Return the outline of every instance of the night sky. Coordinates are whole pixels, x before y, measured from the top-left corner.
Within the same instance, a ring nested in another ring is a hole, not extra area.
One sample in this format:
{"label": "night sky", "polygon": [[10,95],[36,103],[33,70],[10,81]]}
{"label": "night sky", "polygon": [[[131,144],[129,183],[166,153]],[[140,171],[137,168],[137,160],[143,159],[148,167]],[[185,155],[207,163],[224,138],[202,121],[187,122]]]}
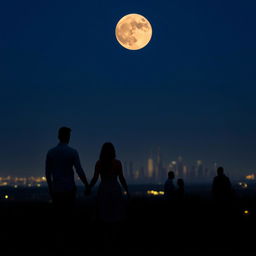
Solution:
{"label": "night sky", "polygon": [[[47,150],[57,144],[56,134],[59,127],[64,125],[72,128],[71,146],[78,149],[84,168],[90,177],[101,146],[106,141],[112,141],[116,147],[118,158],[124,161],[133,161],[136,166],[146,165],[146,158],[159,147],[166,163],[181,155],[189,165],[201,158],[209,167],[215,162],[224,166],[230,174],[241,174],[256,171],[256,32],[256,1],[217,0],[213,1],[195,0],[99,1],[12,0],[0,2],[0,110],[1,114],[0,153],[0,175],[37,176],[44,174],[44,161]],[[150,22],[153,28],[153,36],[151,42],[140,51],[130,51],[120,46],[115,38],[115,27],[120,17],[130,13],[138,13],[145,16]]]}

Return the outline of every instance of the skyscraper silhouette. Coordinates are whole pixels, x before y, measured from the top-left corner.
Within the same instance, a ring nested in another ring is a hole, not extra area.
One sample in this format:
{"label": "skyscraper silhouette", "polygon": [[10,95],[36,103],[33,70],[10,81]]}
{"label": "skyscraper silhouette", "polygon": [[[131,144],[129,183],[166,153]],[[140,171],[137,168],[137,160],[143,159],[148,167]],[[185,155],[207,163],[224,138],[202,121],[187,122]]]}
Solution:
{"label": "skyscraper silhouette", "polygon": [[147,164],[147,175],[146,175],[149,180],[151,180],[153,178],[154,172],[154,162],[151,156],[149,159],[148,157]]}
{"label": "skyscraper silhouette", "polygon": [[181,156],[179,156],[177,160],[177,175],[175,176],[180,177],[182,178],[183,176],[183,160]]}

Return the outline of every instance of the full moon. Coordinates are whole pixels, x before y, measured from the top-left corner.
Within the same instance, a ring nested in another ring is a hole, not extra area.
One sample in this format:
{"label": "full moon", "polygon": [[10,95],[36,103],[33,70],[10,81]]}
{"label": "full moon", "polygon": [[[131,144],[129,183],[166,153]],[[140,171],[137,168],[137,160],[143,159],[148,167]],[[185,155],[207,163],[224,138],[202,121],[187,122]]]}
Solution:
{"label": "full moon", "polygon": [[129,14],[120,19],[116,26],[115,33],[117,41],[125,48],[131,50],[138,50],[144,47],[148,44],[151,39],[152,35],[152,27],[148,20],[143,16],[138,14]]}

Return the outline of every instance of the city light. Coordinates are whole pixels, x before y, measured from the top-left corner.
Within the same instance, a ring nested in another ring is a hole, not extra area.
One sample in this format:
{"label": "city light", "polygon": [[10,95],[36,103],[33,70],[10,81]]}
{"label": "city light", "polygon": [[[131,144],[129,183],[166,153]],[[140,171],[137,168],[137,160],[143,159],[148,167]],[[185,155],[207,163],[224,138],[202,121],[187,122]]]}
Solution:
{"label": "city light", "polygon": [[7,195],[5,195],[4,198],[7,199],[10,197]]}
{"label": "city light", "polygon": [[255,178],[255,174],[250,174],[246,176],[245,175],[245,179],[250,180],[254,180]]}
{"label": "city light", "polygon": [[246,217],[247,216],[250,214],[249,210],[244,210],[243,213]]}
{"label": "city light", "polygon": [[248,188],[248,184],[244,182],[239,182],[238,185],[245,189]]}
{"label": "city light", "polygon": [[158,191],[152,190],[148,190],[147,193],[147,195],[159,196],[162,195],[160,196],[164,195],[164,191]]}
{"label": "city light", "polygon": [[7,186],[11,186],[15,188],[22,187],[33,187],[31,186],[41,187],[41,185],[46,185],[46,178],[44,177],[33,177],[35,176],[27,177],[18,177],[9,176],[5,177],[0,177],[0,187]]}

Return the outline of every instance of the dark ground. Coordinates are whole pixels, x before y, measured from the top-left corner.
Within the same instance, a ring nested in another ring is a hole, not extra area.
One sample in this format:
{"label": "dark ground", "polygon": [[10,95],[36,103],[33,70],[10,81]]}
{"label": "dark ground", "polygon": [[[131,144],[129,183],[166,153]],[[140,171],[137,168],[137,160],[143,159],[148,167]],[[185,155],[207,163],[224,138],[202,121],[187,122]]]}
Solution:
{"label": "dark ground", "polygon": [[[42,254],[59,251],[70,251],[77,253],[93,252],[100,253],[107,249],[121,253],[148,252],[183,252],[187,253],[198,252],[242,252],[252,252],[254,248],[256,220],[256,206],[254,196],[243,196],[237,197],[229,204],[218,207],[210,198],[193,195],[187,196],[184,202],[180,204],[174,203],[170,206],[160,197],[142,197],[134,194],[128,204],[128,214],[126,222],[122,223],[116,239],[108,248],[110,236],[110,228],[103,226],[97,221],[96,214],[95,201],[93,197],[78,200],[73,215],[71,228],[67,230],[60,227],[56,228],[52,205],[46,201],[22,201],[8,200],[0,202],[0,208],[1,228],[0,235],[1,251],[19,253],[24,252]],[[245,208],[249,211],[248,215],[244,214]]]}

